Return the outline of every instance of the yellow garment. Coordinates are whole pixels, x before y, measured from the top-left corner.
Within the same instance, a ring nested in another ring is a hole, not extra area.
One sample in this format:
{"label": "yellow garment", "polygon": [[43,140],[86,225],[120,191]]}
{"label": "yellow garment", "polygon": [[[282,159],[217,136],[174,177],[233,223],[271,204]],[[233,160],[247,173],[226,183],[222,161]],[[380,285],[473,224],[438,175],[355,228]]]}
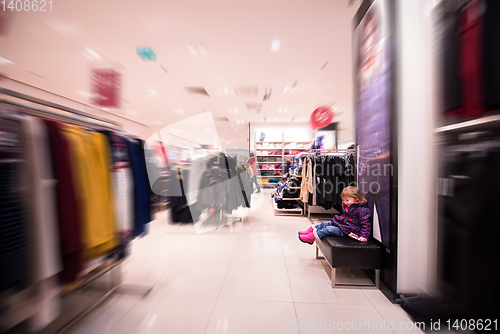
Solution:
{"label": "yellow garment", "polygon": [[264,180],[263,178],[262,183],[269,183],[269,180],[265,179]]}
{"label": "yellow garment", "polygon": [[117,233],[113,208],[113,197],[111,179],[111,171],[109,145],[106,137],[102,134],[94,132],[87,132],[78,126],[69,126],[64,130],[66,136],[70,139],[72,166],[75,179],[75,190],[78,201],[82,225],[81,230],[82,245],[83,249],[82,255],[85,260],[90,260],[106,254],[118,245]]}

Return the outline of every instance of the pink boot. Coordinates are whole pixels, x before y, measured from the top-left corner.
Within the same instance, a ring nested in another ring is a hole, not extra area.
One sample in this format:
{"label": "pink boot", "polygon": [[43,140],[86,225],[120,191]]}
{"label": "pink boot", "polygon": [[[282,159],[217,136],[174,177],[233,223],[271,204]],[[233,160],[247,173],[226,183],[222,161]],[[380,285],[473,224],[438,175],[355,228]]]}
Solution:
{"label": "pink boot", "polygon": [[298,231],[299,235],[304,235],[308,234],[313,233],[313,228],[312,226],[310,227],[306,230],[304,231],[299,231],[299,233]]}
{"label": "pink boot", "polygon": [[307,243],[311,245],[313,244],[315,240],[315,236],[314,233],[308,233],[310,234],[303,235],[299,235],[298,237],[301,242]]}

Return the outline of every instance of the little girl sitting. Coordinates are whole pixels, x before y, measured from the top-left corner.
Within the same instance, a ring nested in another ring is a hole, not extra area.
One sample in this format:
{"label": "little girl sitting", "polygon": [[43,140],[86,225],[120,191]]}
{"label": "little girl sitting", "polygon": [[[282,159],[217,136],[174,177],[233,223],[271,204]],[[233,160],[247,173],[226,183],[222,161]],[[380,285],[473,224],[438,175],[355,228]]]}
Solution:
{"label": "little girl sitting", "polygon": [[332,218],[331,222],[325,221],[306,230],[299,232],[299,240],[312,245],[315,240],[322,238],[327,235],[331,235],[345,237],[349,236],[362,242],[366,242],[370,236],[371,232],[371,213],[364,196],[359,191],[357,187],[350,186],[343,189],[341,194],[343,211],[342,215],[337,215]]}

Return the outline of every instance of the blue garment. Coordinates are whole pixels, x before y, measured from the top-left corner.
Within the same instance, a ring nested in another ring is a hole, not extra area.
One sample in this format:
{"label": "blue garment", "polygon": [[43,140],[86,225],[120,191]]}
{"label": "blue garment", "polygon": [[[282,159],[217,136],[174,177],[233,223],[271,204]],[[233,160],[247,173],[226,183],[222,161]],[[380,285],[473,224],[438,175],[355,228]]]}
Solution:
{"label": "blue garment", "polygon": [[150,196],[152,191],[150,187],[149,181],[146,169],[146,165],[144,153],[144,142],[140,140],[127,140],[127,145],[134,182],[134,236],[148,233],[144,226],[151,221],[150,202]]}
{"label": "blue garment", "polygon": [[325,221],[321,223],[316,225],[315,225],[314,229],[315,227],[317,237],[322,238],[325,236],[330,235],[344,237],[349,236],[342,232],[342,230],[337,226],[332,225],[331,221]]}

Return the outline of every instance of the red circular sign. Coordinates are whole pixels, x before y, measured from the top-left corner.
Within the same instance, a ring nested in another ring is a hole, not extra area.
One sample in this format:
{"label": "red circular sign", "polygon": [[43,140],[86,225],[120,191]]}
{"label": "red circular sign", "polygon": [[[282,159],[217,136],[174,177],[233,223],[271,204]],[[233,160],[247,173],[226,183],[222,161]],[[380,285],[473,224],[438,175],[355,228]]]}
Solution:
{"label": "red circular sign", "polygon": [[310,118],[310,123],[313,129],[314,130],[328,126],[332,121],[333,119],[333,112],[330,107],[324,106],[320,106],[313,111]]}

